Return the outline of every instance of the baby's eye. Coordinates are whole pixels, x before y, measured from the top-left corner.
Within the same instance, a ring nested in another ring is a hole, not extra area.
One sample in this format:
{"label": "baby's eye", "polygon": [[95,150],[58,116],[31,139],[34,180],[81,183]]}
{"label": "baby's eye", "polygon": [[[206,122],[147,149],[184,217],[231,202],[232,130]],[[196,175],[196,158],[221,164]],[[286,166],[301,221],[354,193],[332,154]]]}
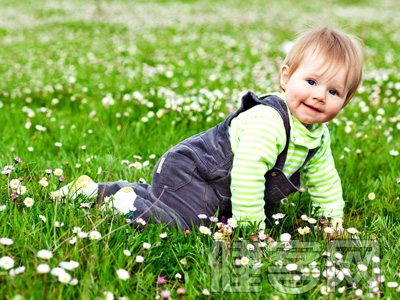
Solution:
{"label": "baby's eye", "polygon": [[329,90],[329,93],[333,95],[338,95],[338,92],[335,90]]}
{"label": "baby's eye", "polygon": [[308,84],[313,85],[315,85],[317,83],[313,80],[307,80]]}

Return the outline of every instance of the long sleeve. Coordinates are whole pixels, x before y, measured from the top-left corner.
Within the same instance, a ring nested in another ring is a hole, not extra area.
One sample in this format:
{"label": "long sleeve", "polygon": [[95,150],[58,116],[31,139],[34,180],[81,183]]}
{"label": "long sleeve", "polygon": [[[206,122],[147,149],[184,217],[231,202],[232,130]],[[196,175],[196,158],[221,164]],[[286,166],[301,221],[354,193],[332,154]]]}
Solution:
{"label": "long sleeve", "polygon": [[325,132],[324,132],[322,144],[319,150],[303,170],[303,173],[308,193],[309,193],[314,206],[320,206],[324,214],[331,213],[333,217],[343,217],[343,209],[345,204],[343,199],[341,181],[334,164],[334,160],[331,152],[330,145],[329,131],[325,125]]}
{"label": "long sleeve", "polygon": [[264,174],[275,165],[277,157],[284,147],[286,142],[285,130],[282,119],[276,110],[270,107],[262,105],[259,105],[239,115],[231,124],[231,144],[234,155],[233,166],[231,174],[232,210],[233,216],[244,225],[253,222],[259,223],[262,228],[265,226],[264,197],[265,181]]}

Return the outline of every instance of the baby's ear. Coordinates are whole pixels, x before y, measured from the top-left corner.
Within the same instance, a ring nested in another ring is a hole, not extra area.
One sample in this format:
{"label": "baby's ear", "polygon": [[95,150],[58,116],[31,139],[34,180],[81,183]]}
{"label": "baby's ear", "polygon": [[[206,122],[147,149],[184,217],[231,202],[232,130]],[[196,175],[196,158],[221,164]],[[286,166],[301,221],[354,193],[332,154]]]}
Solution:
{"label": "baby's ear", "polygon": [[289,79],[290,78],[289,73],[289,66],[287,65],[283,65],[280,70],[280,86],[283,91],[287,90],[286,89],[286,86]]}

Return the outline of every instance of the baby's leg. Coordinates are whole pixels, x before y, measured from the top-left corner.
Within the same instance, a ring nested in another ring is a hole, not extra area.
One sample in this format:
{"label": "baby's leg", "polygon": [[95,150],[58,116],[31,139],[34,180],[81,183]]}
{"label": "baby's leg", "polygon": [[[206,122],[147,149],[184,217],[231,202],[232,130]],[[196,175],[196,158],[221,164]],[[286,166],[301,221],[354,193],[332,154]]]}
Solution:
{"label": "baby's leg", "polygon": [[[173,206],[165,204],[166,198],[166,194],[156,197],[153,193],[153,187],[150,185],[141,183],[115,182],[107,182],[103,183],[99,183],[97,202],[101,202],[103,199],[107,202],[109,197],[115,193],[114,198],[122,191],[132,189],[136,195],[136,197],[133,204],[134,206],[131,217],[131,221],[134,222],[141,220],[158,224],[166,224],[170,227],[174,227],[178,226],[184,230],[187,229],[191,229],[191,223],[186,221],[179,213],[180,211]],[[180,207],[178,202],[174,205]]]}
{"label": "baby's leg", "polygon": [[[151,211],[156,211],[159,219],[166,223],[173,222],[179,225],[183,230],[192,229],[192,225],[198,226],[203,225],[207,226],[211,223],[209,219],[200,219],[199,215],[204,214],[210,217],[215,215],[221,202],[210,184],[202,177],[196,164],[190,157],[171,150],[163,156],[163,157],[155,166],[156,171],[153,175],[152,180],[152,188],[151,193],[152,199],[158,199],[154,202],[154,206]],[[142,202],[138,200],[135,206],[141,211],[140,206]]]}
{"label": "baby's leg", "polygon": [[[68,197],[74,199],[81,194],[89,198],[96,198],[99,204],[105,203],[102,207],[104,209],[108,208],[113,209],[115,213],[119,213],[126,214],[133,210],[134,210],[133,205],[136,195],[133,189],[130,185],[135,185],[124,182],[112,182],[107,185],[111,188],[106,191],[109,193],[105,193],[104,184],[99,184],[95,182],[87,175],[82,175],[76,180],[71,182],[62,188],[51,193],[51,197],[54,199],[58,199]],[[101,188],[101,192],[99,192],[99,187]]]}

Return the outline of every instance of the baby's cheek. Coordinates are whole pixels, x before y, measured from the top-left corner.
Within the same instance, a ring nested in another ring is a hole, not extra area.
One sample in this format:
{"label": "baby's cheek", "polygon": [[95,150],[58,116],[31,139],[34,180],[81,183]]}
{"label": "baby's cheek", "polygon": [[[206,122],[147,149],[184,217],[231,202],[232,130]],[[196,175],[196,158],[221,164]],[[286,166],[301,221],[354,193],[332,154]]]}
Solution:
{"label": "baby's cheek", "polygon": [[341,102],[337,102],[329,106],[329,112],[330,114],[337,115],[343,108],[343,103]]}

